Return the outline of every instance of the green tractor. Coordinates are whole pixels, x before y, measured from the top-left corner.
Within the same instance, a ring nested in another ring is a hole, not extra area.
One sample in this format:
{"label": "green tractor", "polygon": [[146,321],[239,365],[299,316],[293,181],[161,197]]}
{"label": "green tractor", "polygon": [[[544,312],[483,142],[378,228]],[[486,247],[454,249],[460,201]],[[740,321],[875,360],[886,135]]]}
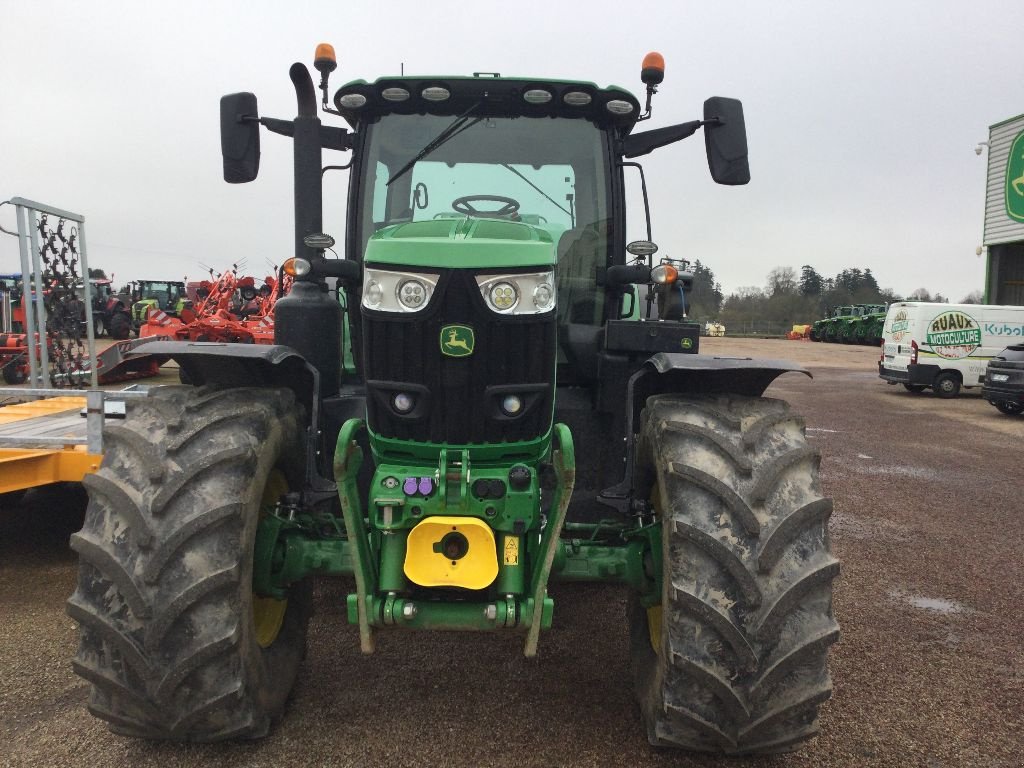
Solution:
{"label": "green tractor", "polygon": [[865,305],[864,314],[855,321],[852,332],[852,341],[857,344],[878,346],[881,342],[884,320],[887,313],[887,305],[882,304]]}
{"label": "green tractor", "polygon": [[866,305],[853,305],[849,310],[849,314],[838,318],[836,324],[835,337],[835,341],[846,344],[855,343],[855,338],[856,330],[858,326],[868,314],[868,309]]}
{"label": "green tractor", "polygon": [[820,340],[831,343],[838,342],[843,324],[853,316],[853,306],[841,306],[836,308],[825,318],[819,322],[822,324],[818,334]]}
{"label": "green tractor", "polygon": [[131,319],[132,329],[137,335],[140,328],[145,322],[151,310],[161,310],[170,316],[177,316],[186,305],[187,301],[185,283],[180,281],[166,281],[140,280],[131,282],[130,287],[132,303],[131,307]]}
{"label": "green tractor", "polygon": [[[741,102],[716,96],[705,102],[703,119],[637,133],[664,73],[660,55],[645,58],[646,109],[630,92],[579,81],[499,77],[393,77],[349,82],[328,102],[328,75],[335,67],[333,48],[316,49],[323,112],[346,120],[347,129],[320,123],[315,82],[302,63],[290,67],[299,109],[294,120],[259,117],[255,95],[237,92],[220,101],[225,180],[248,183],[257,177],[260,127],[290,138],[295,152],[295,256],[284,265],[295,285],[276,305],[275,345],[150,343],[146,351],[175,358],[194,386],[158,387],[106,431],[103,467],[85,480],[91,498],[83,529],[71,539],[82,565],[68,611],[81,627],[74,668],[91,686],[89,709],[116,733],[150,739],[210,741],[263,736],[281,715],[303,659],[315,577],[354,575],[345,608],[367,654],[381,633],[446,630],[521,634],[524,656],[533,657],[557,613],[547,586],[555,580],[616,584],[630,593],[622,630],[630,633],[636,690],[650,743],[706,752],[769,753],[791,750],[817,732],[818,708],[832,693],[826,653],[838,636],[831,587],[839,568],[828,543],[832,502],[821,494],[818,453],[805,439],[803,420],[783,401],[762,396],[776,376],[803,369],[783,362],[700,356],[698,327],[685,317],[692,278],[678,261],[656,260],[651,235],[626,245],[625,178],[637,158],[703,130],[711,175],[721,185],[750,180]],[[348,152],[349,175],[345,259],[324,257],[335,239],[322,231],[324,150]]]}

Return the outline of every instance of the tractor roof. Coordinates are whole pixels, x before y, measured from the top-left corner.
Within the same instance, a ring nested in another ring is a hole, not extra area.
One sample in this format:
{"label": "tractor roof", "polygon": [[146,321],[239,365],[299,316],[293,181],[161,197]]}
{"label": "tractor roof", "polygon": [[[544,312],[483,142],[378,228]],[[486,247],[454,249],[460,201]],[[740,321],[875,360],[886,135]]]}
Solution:
{"label": "tractor roof", "polygon": [[457,116],[468,112],[474,116],[543,117],[586,118],[603,128],[614,127],[624,136],[634,127],[641,110],[639,102],[630,92],[618,87],[601,88],[591,82],[528,78],[508,78],[487,74],[474,76],[384,77],[371,83],[361,80],[352,81],[339,88],[334,97],[334,105],[353,127],[367,119],[389,114],[427,114]]}

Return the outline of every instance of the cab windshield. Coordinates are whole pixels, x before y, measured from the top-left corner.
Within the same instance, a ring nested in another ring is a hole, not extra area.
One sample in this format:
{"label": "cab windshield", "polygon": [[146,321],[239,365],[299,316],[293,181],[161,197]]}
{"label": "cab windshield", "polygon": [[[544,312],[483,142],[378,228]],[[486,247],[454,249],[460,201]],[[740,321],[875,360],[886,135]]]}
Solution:
{"label": "cab windshield", "polygon": [[[386,115],[366,127],[357,222],[361,253],[374,232],[395,224],[465,216],[466,207],[455,202],[466,197],[470,209],[486,214],[507,208],[500,218],[519,221],[547,230],[557,247],[560,314],[571,313],[570,322],[600,323],[603,302],[596,285],[596,269],[607,264],[609,177],[604,132],[585,119],[516,117],[485,117],[466,120],[461,130],[450,132],[454,117],[428,115]],[[504,202],[483,200],[481,196],[511,198],[513,211]]]}

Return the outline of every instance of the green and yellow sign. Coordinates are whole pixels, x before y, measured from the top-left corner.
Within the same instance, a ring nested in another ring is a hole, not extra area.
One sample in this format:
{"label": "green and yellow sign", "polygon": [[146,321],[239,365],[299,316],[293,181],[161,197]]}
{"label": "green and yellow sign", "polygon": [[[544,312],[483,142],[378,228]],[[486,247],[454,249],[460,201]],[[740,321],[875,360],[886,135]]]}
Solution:
{"label": "green and yellow sign", "polygon": [[1018,222],[1024,222],[1024,130],[1014,140],[1011,146],[1006,169],[1006,178],[1005,201],[1008,216]]}
{"label": "green and yellow sign", "polygon": [[946,311],[935,317],[928,325],[927,330],[926,343],[931,346],[934,352],[941,357],[949,359],[967,358],[981,343],[981,330],[976,320],[962,311]]}
{"label": "green and yellow sign", "polygon": [[475,345],[475,338],[473,329],[465,325],[452,324],[442,327],[440,334],[440,347],[443,354],[450,357],[466,357],[473,353]]}

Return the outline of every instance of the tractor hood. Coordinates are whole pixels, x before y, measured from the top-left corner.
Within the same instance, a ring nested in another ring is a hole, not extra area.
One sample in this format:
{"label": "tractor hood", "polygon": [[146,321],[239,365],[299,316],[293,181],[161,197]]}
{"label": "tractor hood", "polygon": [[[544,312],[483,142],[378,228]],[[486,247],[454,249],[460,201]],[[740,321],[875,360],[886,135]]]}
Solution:
{"label": "tractor hood", "polygon": [[365,263],[388,264],[416,267],[485,269],[490,268],[553,267],[557,259],[552,235],[543,228],[520,222],[483,218],[454,217],[393,225],[374,234],[369,240],[364,258]]}

